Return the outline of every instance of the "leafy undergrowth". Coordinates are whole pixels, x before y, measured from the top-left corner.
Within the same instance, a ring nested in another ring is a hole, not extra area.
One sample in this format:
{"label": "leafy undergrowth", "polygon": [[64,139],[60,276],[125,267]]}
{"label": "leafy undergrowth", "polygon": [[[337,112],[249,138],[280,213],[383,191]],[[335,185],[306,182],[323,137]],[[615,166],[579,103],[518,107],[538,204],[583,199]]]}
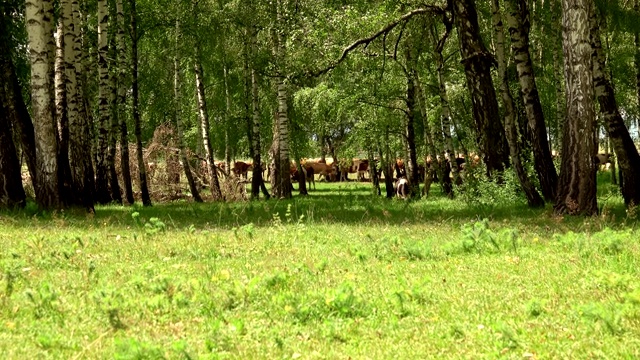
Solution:
{"label": "leafy undergrowth", "polygon": [[640,243],[634,211],[627,212],[617,203],[604,206],[601,216],[590,218],[553,217],[550,207],[535,211],[516,205],[472,207],[436,196],[415,202],[374,200],[365,185],[323,185],[307,199],[233,204],[170,204],[148,208],[111,206],[98,209],[94,218],[75,212],[47,214],[20,213],[0,216],[2,246],[0,253],[0,351],[4,358],[118,359],[317,358],[640,358]]}

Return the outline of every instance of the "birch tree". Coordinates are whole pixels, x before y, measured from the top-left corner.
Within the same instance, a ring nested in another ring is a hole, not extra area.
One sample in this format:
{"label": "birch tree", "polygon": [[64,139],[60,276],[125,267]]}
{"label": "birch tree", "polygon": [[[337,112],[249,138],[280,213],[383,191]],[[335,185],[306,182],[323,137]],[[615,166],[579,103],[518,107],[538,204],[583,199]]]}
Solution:
{"label": "birch tree", "polygon": [[52,27],[50,23],[52,18],[52,0],[30,0],[25,3],[25,17],[29,42],[29,55],[31,66],[31,91],[36,155],[36,179],[34,179],[34,187],[36,195],[36,201],[40,207],[48,209],[62,208],[62,202],[59,191],[58,163],[57,158],[58,149],[57,134],[53,114],[52,101],[53,97],[51,80],[52,50],[53,35],[51,31]]}
{"label": "birch tree", "polygon": [[596,167],[594,161],[597,149],[595,112],[593,96],[593,78],[592,47],[590,43],[590,18],[592,10],[592,0],[562,0],[563,47],[567,113],[562,136],[563,149],[559,182],[554,210],[557,214],[586,215],[593,215],[597,213],[596,185]]}

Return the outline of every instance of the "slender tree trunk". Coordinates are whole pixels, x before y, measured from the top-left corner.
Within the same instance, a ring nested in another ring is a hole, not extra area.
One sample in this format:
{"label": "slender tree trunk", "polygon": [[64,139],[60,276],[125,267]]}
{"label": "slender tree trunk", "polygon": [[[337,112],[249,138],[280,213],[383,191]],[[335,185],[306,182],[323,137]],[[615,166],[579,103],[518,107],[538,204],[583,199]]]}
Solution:
{"label": "slender tree trunk", "polygon": [[123,183],[125,191],[125,197],[128,204],[134,204],[134,200],[130,167],[130,160],[127,124],[124,109],[123,109],[126,102],[126,72],[127,66],[125,50],[125,29],[123,5],[122,0],[116,0],[116,8],[117,32],[116,36],[117,56],[117,70],[119,75],[117,82],[116,118],[115,122],[119,127],[119,133],[121,161],[120,165],[122,170]]}
{"label": "slender tree trunk", "polygon": [[[288,98],[288,92],[284,74],[286,69],[284,61],[285,57],[285,44],[283,32],[273,29],[272,36],[274,43],[274,53],[276,60],[278,73],[275,78],[277,93],[278,109],[276,123],[274,134],[275,154],[278,159],[277,164],[277,171],[272,174],[272,191],[275,198],[286,199],[291,198],[290,164],[289,153],[289,127],[288,106],[287,102]],[[276,9],[276,23],[280,26],[284,26],[282,11],[280,0],[275,3]]]}
{"label": "slender tree trunk", "polygon": [[0,17],[0,93],[4,97],[0,99],[2,106],[5,106],[5,115],[11,122],[13,131],[17,133],[20,143],[22,153],[25,158],[31,179],[35,182],[36,178],[36,156],[34,130],[32,120],[24,101],[22,93],[22,89],[17,77],[16,70],[11,56],[13,49],[7,28],[5,16],[8,15],[3,12]]}
{"label": "slender tree trunk", "polygon": [[134,124],[134,134],[136,138],[136,155],[139,172],[139,183],[143,206],[152,206],[147,180],[146,167],[144,162],[143,151],[140,116],[139,107],[138,71],[138,56],[137,45],[138,41],[137,28],[137,23],[136,0],[130,0],[131,12],[131,27],[132,49],[132,112]]}
{"label": "slender tree trunk", "polygon": [[225,108],[226,110],[223,117],[224,121],[225,149],[225,160],[228,165],[230,174],[233,168],[232,159],[232,151],[230,135],[230,126],[231,128],[230,120],[231,102],[231,98],[229,90],[228,77],[228,69],[225,63],[223,70],[223,81],[225,93]]}
{"label": "slender tree trunk", "polygon": [[514,103],[509,88],[506,65],[505,46],[505,39],[502,21],[499,6],[499,0],[492,0],[492,17],[495,35],[496,54],[498,65],[498,72],[500,84],[500,90],[504,107],[504,115],[505,131],[509,145],[511,162],[518,177],[521,187],[524,192],[530,207],[539,207],[544,206],[544,201],[531,182],[525,169],[521,161],[520,155],[521,151],[516,124],[516,113]]}
{"label": "slender tree trunk", "polygon": [[69,201],[72,195],[71,184],[71,170],[69,166],[69,122],[67,104],[67,80],[65,70],[65,41],[64,34],[70,26],[71,15],[62,10],[58,19],[56,45],[54,66],[55,68],[54,83],[55,107],[55,116],[57,128],[58,140],[58,149],[57,160],[59,165],[58,170],[58,177],[60,185],[60,192],[61,200],[65,206],[69,205]]}
{"label": "slender tree trunk", "polygon": [[205,91],[203,80],[203,72],[199,44],[196,44],[196,51],[194,69],[196,80],[196,84],[201,131],[207,167],[210,177],[210,188],[214,200],[219,201],[223,200],[219,182],[217,168],[216,170],[213,154],[213,150],[210,141],[210,124],[207,109]]}
{"label": "slender tree trunk", "polygon": [[453,11],[459,34],[462,59],[464,65],[468,88],[471,96],[476,129],[476,141],[483,156],[483,160],[487,167],[487,173],[490,178],[498,177],[508,163],[508,147],[503,126],[499,119],[498,105],[490,69],[493,62],[492,56],[486,49],[481,37],[474,0],[453,1]]}
{"label": "slender tree trunk", "polygon": [[[109,179],[111,196],[114,202],[122,205],[122,199],[116,167],[115,161],[116,157],[118,139],[120,134],[120,127],[118,114],[119,110],[119,105],[117,104],[118,90],[118,80],[116,75],[110,75],[109,82],[109,100],[110,118],[108,142],[108,155],[107,159],[109,172]],[[118,55],[114,39],[110,40],[109,51],[113,72],[114,73],[118,71]]]}
{"label": "slender tree trunk", "polygon": [[26,4],[26,20],[29,43],[29,53],[31,65],[31,86],[32,106],[36,151],[36,177],[33,181],[36,195],[36,200],[39,206],[46,209],[61,208],[62,204],[59,191],[58,164],[56,155],[58,151],[57,135],[53,116],[52,101],[53,96],[51,84],[50,69],[52,55],[49,44],[53,39],[53,34],[46,30],[52,27],[46,22],[51,21],[52,15],[44,13],[46,7],[51,8],[50,0],[28,0]]}
{"label": "slender tree trunk", "polygon": [[[20,162],[19,162],[10,129],[9,119],[6,115],[5,111],[4,102],[0,103],[0,198],[0,209],[5,208],[20,208],[25,206],[26,202],[26,197],[22,183]],[[0,88],[0,100],[4,100],[6,96],[3,88]],[[0,14],[1,17],[5,14]]]}
{"label": "slender tree trunk", "polygon": [[[446,87],[445,72],[445,66],[443,50],[451,30],[451,23],[445,23],[446,30],[444,35],[438,40],[433,27],[432,28],[432,36],[436,42],[435,50],[436,68],[438,76],[438,85],[441,108],[441,122],[442,134],[444,141],[444,151],[442,155],[446,160],[450,162],[450,168],[453,174],[454,180],[457,184],[460,178],[458,165],[455,159],[456,156],[451,133],[452,121],[450,105]],[[443,187],[448,197],[453,197],[453,187],[451,183],[451,179],[442,177]]]}
{"label": "slender tree trunk", "polygon": [[[640,31],[637,27],[634,33],[634,42],[635,46],[634,61],[636,73],[636,84],[638,107],[639,112],[640,110]],[[634,0],[634,4],[633,7],[636,18],[640,18],[640,8],[638,0]],[[640,116],[637,122],[637,127],[638,137],[640,137]]]}
{"label": "slender tree trunk", "polygon": [[258,83],[257,76],[255,69],[252,66],[251,71],[251,84],[252,114],[252,121],[251,136],[253,155],[252,153],[253,161],[252,194],[252,198],[258,198],[260,189],[267,200],[271,197],[266,187],[262,175],[262,170],[263,166],[261,156],[261,138],[260,129],[261,123],[259,105]]}
{"label": "slender tree trunk", "polygon": [[[73,193],[72,200],[74,204],[84,207],[89,212],[94,212],[94,200],[95,182],[91,151],[92,147],[91,127],[88,114],[85,108],[84,83],[86,78],[83,52],[82,25],[82,16],[78,2],[74,0],[63,0],[62,5],[62,11],[67,12],[71,6],[73,30],[65,32],[65,69],[68,79],[67,90],[69,113],[69,161]],[[74,44],[69,48],[69,44]]]}
{"label": "slender tree trunk", "polygon": [[408,47],[405,53],[407,66],[406,81],[406,96],[407,114],[405,134],[407,144],[408,160],[407,165],[408,169],[407,173],[409,182],[410,194],[407,194],[411,197],[419,198],[421,194],[419,188],[420,182],[417,158],[417,151],[415,139],[415,117],[418,111],[417,106],[417,96],[415,84],[415,80],[417,76],[417,72],[415,68],[417,65],[413,57],[412,50]]}
{"label": "slender tree trunk", "polygon": [[175,54],[174,61],[174,96],[175,118],[178,140],[178,145],[181,159],[185,173],[190,189],[191,194],[196,202],[203,202],[202,198],[200,197],[198,189],[191,171],[186,149],[184,142],[184,138],[182,126],[182,102],[181,85],[182,87],[180,56],[181,32],[179,20],[176,20]]}
{"label": "slender tree trunk", "polygon": [[517,71],[520,87],[525,105],[525,109],[530,129],[534,155],[534,164],[538,177],[543,195],[547,201],[554,201],[557,187],[557,174],[552,160],[542,108],[535,79],[529,48],[529,13],[526,0],[507,0],[508,9],[507,14],[507,21],[511,39],[512,49]]}
{"label": "slender tree trunk", "polygon": [[586,215],[597,214],[596,181],[596,167],[594,161],[596,153],[596,129],[595,112],[593,98],[592,57],[592,47],[590,43],[590,15],[593,10],[591,0],[563,0],[563,45],[566,91],[567,118],[563,130],[563,151],[557,199],[554,208],[557,214]]}
{"label": "slender tree trunk", "polygon": [[593,51],[593,81],[596,95],[608,134],[616,153],[619,166],[624,182],[621,188],[623,198],[626,206],[637,206],[640,202],[640,156],[620,113],[614,93],[613,87],[606,74],[605,56],[600,38],[600,28],[602,24],[598,22],[598,16],[594,10],[591,21],[591,35]]}
{"label": "slender tree trunk", "polygon": [[108,37],[107,39],[108,15],[107,0],[98,0],[98,10],[97,14],[98,18],[98,75],[99,79],[98,90],[98,105],[99,109],[98,122],[98,135],[96,153],[96,201],[101,204],[111,203],[112,199],[109,189],[109,126],[111,118],[109,104],[109,78],[107,58],[108,54]]}
{"label": "slender tree trunk", "polygon": [[[556,150],[556,155],[560,153],[561,147],[561,137],[563,120],[565,119],[565,115],[564,102],[565,96],[563,88],[564,81],[563,76],[562,47],[561,42],[555,42],[552,47],[553,69],[553,77],[555,85],[555,123],[553,129],[553,135],[554,143],[552,143],[552,150]],[[557,0],[552,2],[551,6],[552,16],[551,16],[553,27],[553,37],[562,38],[561,19],[561,1]]]}

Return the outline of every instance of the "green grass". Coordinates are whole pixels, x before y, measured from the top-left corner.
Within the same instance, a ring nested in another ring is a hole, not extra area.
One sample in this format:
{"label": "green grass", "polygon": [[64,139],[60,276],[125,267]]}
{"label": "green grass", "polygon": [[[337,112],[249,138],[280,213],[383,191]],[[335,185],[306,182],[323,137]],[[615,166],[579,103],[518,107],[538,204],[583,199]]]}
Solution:
{"label": "green grass", "polygon": [[430,198],[411,202],[373,198],[368,184],[322,184],[306,198],[229,204],[166,203],[152,208],[110,206],[98,208],[93,218],[77,211],[51,214],[37,213],[31,208],[18,213],[0,214],[0,353],[3,359],[52,358],[59,359],[136,359],[299,358],[303,359],[366,358],[487,358],[572,358],[640,358],[640,239],[634,212],[626,213],[618,196],[611,196],[608,183],[600,187],[601,216],[589,218],[555,217],[550,207],[533,211],[518,203],[479,201],[471,205],[443,198],[435,185]]}

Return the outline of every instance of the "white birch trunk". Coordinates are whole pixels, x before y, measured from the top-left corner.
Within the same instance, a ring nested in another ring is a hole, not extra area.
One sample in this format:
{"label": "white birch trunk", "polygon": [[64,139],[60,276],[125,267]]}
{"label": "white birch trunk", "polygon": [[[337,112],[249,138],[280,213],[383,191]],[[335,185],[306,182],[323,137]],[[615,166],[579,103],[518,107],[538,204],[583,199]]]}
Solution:
{"label": "white birch trunk", "polygon": [[36,164],[37,168],[34,186],[38,205],[44,208],[60,208],[61,204],[58,180],[57,145],[58,147],[55,123],[53,115],[52,102],[53,94],[50,74],[52,61],[50,57],[52,56],[50,45],[53,40],[53,34],[46,29],[51,29],[50,21],[51,15],[44,12],[46,8],[51,8],[51,0],[30,0],[26,2],[26,10],[25,14],[29,44],[29,55],[31,66],[31,85],[32,107],[36,149]]}

